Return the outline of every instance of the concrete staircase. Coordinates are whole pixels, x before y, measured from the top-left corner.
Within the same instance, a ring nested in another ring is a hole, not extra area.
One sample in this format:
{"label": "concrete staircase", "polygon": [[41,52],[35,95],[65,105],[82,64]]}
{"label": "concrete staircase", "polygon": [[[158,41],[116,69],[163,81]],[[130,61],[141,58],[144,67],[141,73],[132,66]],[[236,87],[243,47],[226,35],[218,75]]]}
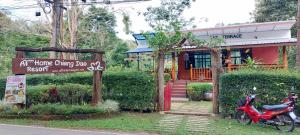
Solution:
{"label": "concrete staircase", "polygon": [[185,80],[177,80],[175,81],[174,81],[171,92],[171,97],[174,98],[186,98],[186,85],[187,81]]}

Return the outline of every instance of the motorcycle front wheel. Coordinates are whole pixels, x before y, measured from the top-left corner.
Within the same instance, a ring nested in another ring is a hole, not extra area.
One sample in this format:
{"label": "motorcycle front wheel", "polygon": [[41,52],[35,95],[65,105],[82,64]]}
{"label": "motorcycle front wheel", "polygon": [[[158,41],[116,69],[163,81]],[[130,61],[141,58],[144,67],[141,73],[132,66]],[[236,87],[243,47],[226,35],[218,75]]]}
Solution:
{"label": "motorcycle front wheel", "polygon": [[236,112],[236,116],[235,116],[238,122],[244,125],[249,125],[252,121],[248,114],[245,112],[241,110],[239,110]]}
{"label": "motorcycle front wheel", "polygon": [[293,119],[287,114],[282,114],[284,115],[279,115],[275,118],[276,122],[276,128],[281,131],[286,132],[291,132],[293,131],[295,127],[295,123]]}

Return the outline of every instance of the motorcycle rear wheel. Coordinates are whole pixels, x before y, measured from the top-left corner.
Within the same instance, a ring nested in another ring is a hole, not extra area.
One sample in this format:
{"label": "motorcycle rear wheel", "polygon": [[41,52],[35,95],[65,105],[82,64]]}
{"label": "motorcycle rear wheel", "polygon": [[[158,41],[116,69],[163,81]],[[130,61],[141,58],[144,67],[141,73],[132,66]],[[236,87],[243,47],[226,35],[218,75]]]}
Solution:
{"label": "motorcycle rear wheel", "polygon": [[284,132],[292,132],[294,130],[295,126],[295,122],[288,114],[285,114],[277,116],[275,120],[280,124],[276,125],[276,129],[277,129]]}
{"label": "motorcycle rear wheel", "polygon": [[244,125],[249,125],[252,121],[252,120],[249,115],[245,112],[241,110],[238,110],[236,113],[236,118],[238,122]]}

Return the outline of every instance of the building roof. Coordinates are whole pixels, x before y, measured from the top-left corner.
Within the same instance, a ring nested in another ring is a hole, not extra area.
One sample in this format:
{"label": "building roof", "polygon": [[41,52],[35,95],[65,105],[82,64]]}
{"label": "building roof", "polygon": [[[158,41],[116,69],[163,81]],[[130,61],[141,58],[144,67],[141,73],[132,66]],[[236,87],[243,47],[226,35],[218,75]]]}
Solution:
{"label": "building roof", "polygon": [[[272,45],[276,45],[288,43],[290,45],[297,42],[297,39],[291,37],[291,32],[290,30],[296,22],[295,20],[291,20],[287,21],[272,22],[258,23],[254,23],[235,25],[219,27],[199,29],[187,30],[197,36],[201,39],[205,40],[215,36],[230,36],[231,38],[225,39],[225,43],[220,45],[223,47],[232,46],[250,46],[248,45],[262,46],[266,44]],[[152,48],[148,48],[145,36],[142,34],[133,34],[138,46],[137,48],[126,52],[129,53],[137,53],[152,52],[153,50]],[[196,46],[190,46],[187,41],[183,48],[196,48]],[[239,35],[233,39],[232,37],[233,35]],[[155,33],[150,33],[153,37]]]}
{"label": "building roof", "polygon": [[296,22],[295,20],[291,20],[287,21],[270,22],[258,23],[253,23],[236,25],[224,26],[220,27],[208,28],[201,29],[189,30],[187,31],[190,31],[197,35],[208,35],[206,36],[213,35],[220,35],[236,33],[243,33],[256,32],[271,31],[286,30],[290,30],[291,28]]}
{"label": "building roof", "polygon": [[[232,42],[221,44],[221,47],[236,46],[251,46],[255,45],[256,47],[263,46],[266,44],[270,44],[274,46],[275,45],[282,44],[291,45],[291,43],[296,43],[297,41],[297,39],[293,38],[283,38],[279,39],[264,39],[252,40],[248,40],[242,41]],[[184,49],[197,48],[197,46],[191,46],[187,44],[182,47]]]}

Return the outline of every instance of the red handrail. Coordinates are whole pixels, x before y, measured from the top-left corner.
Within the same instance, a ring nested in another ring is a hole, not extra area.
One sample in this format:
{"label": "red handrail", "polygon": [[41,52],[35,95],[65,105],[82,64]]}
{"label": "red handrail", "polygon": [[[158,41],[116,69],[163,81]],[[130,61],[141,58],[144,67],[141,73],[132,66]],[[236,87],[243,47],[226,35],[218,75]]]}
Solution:
{"label": "red handrail", "polygon": [[171,82],[170,81],[165,85],[164,92],[164,111],[170,111],[171,107],[171,91],[172,85],[171,87]]}

